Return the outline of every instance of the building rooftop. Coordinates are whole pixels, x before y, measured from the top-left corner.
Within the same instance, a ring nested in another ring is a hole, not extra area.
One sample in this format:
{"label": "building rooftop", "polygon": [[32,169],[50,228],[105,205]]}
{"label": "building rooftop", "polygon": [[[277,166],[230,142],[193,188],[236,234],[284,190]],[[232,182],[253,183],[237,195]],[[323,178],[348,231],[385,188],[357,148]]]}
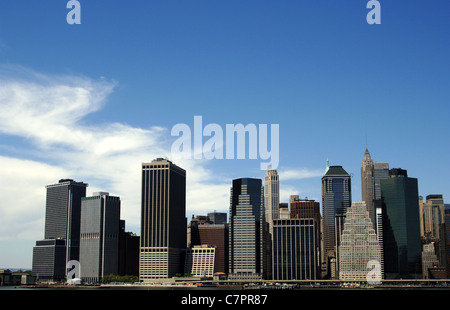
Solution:
{"label": "building rooftop", "polygon": [[342,166],[330,166],[327,170],[325,174],[325,176],[338,175],[343,175],[348,176],[349,174],[344,170]]}

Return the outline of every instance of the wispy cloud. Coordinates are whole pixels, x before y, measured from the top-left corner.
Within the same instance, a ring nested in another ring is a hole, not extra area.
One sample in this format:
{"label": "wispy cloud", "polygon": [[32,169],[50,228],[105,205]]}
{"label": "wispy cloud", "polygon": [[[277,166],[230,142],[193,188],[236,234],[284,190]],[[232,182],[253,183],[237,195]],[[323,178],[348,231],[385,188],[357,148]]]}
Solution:
{"label": "wispy cloud", "polygon": [[[16,238],[26,238],[38,240],[43,237],[43,220],[45,213],[45,185],[55,183],[62,178],[70,178],[89,183],[88,194],[99,189],[121,197],[122,203],[121,217],[138,233],[140,218],[140,170],[141,162],[150,161],[157,157],[170,156],[170,134],[165,127],[138,128],[123,123],[90,124],[85,121],[86,116],[103,108],[109,95],[113,92],[118,82],[102,79],[98,80],[77,76],[58,76],[44,75],[22,68],[15,70],[0,70],[0,137],[11,136],[26,140],[26,147],[0,157],[0,195],[3,201],[0,207],[0,240],[10,240]],[[188,188],[187,206],[188,210],[215,210],[228,205],[229,185],[216,183],[211,177],[212,172],[202,166],[202,161],[185,161],[175,163],[188,171]],[[15,147],[0,139],[0,149],[7,150]]]}
{"label": "wispy cloud", "polygon": [[298,180],[311,178],[315,178],[323,176],[324,172],[324,170],[318,169],[296,168],[283,168],[278,172],[280,176],[280,180],[286,181],[289,180]]}

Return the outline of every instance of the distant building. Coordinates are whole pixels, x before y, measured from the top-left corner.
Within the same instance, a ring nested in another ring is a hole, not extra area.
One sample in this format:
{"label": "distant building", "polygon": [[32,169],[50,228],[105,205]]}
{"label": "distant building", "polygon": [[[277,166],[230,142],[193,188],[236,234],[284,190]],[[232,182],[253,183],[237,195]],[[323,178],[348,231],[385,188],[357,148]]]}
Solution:
{"label": "distant building", "polygon": [[302,219],[282,219],[274,220],[273,233],[273,255],[272,259],[273,267],[273,280],[314,280],[320,278],[320,241],[318,238],[318,224],[315,218],[304,218]]}
{"label": "distant building", "polygon": [[293,200],[290,204],[290,218],[314,218],[319,224],[321,219],[320,208],[320,203],[313,200],[307,199],[298,199],[298,198]]}
{"label": "distant building", "polygon": [[277,170],[270,169],[266,171],[264,185],[264,197],[265,215],[266,221],[269,226],[269,232],[272,233],[273,220],[279,218],[279,206],[280,202],[279,195],[279,178]]}
{"label": "distant building", "polygon": [[441,238],[439,249],[439,254],[441,266],[442,264],[445,269],[445,278],[450,279],[450,205],[445,204],[444,216],[444,221],[441,226],[441,230],[440,234]]}
{"label": "distant building", "polygon": [[60,179],[59,183],[46,186],[46,204],[45,225],[44,240],[37,241],[33,251],[32,273],[38,280],[49,281],[60,281],[64,279],[66,275],[66,266],[69,261],[74,260],[79,260],[80,231],[81,209],[81,198],[86,196],[86,188],[88,184],[81,182],[77,182],[71,179]]}
{"label": "distant building", "polygon": [[408,177],[406,170],[400,169],[391,169],[389,178],[381,181],[381,190],[383,205],[383,223],[384,267],[386,279],[407,279],[411,278],[416,279],[422,277],[421,254],[422,251],[420,233],[420,223],[418,195],[418,186],[417,179]]}
{"label": "distant building", "polygon": [[280,203],[279,205],[279,209],[280,219],[290,219],[289,203]]}
{"label": "distant building", "polygon": [[66,276],[66,248],[64,239],[47,239],[36,241],[36,245],[33,250],[32,275],[36,277],[36,281],[62,281]]}
{"label": "distant building", "polygon": [[323,240],[324,256],[327,261],[329,276],[331,271],[330,266],[331,259],[336,257],[336,252],[340,242],[340,236],[343,228],[343,224],[347,210],[351,204],[351,176],[344,170],[342,166],[327,166],[326,172],[322,178],[322,199],[323,221]]}
{"label": "distant building", "polygon": [[440,240],[440,226],[444,221],[444,202],[443,195],[439,194],[433,195],[426,195],[426,202],[423,201],[423,197],[419,196],[419,206],[420,222],[421,234],[422,238],[426,239],[427,238],[435,240]]}
{"label": "distant building", "polygon": [[84,282],[91,283],[97,283],[105,276],[110,274],[119,275],[119,247],[120,225],[120,211],[121,203],[119,197],[111,196],[105,192],[99,192],[90,197],[82,198],[81,209],[80,261],[81,271],[81,278]]}
{"label": "distant building", "polygon": [[215,260],[216,253],[216,249],[214,246],[204,245],[197,245],[190,248],[188,248],[186,252],[185,267],[184,274],[192,274],[192,276],[200,278],[213,278],[215,271],[215,266],[216,258]]}
{"label": "distant building", "polygon": [[192,219],[188,227],[188,248],[203,245],[215,246],[215,256],[214,271],[215,273],[219,272],[224,274],[228,273],[228,237],[229,231],[228,224],[213,224],[213,222],[209,220],[209,216],[207,217],[198,216]]}
{"label": "distant building", "polygon": [[166,159],[158,158],[149,163],[142,163],[141,227],[140,246],[140,282],[150,282],[154,279],[170,278],[184,271],[184,262],[187,234],[186,205],[186,171]]}
{"label": "distant building", "polygon": [[431,242],[431,243],[423,245],[422,258],[422,264],[423,278],[425,279],[429,279],[430,277],[429,269],[431,270],[435,268],[437,266],[439,266],[439,262],[435,249],[434,242]]}
{"label": "distant building", "polygon": [[375,191],[374,184],[375,186],[374,173],[374,163],[367,148],[366,149],[361,166],[361,183],[362,197],[362,201],[364,201],[372,223],[374,223],[375,209],[374,205],[375,195]]}
{"label": "distant building", "polygon": [[[368,262],[375,261],[381,268],[381,254],[380,245],[367,209],[365,202],[352,202],[352,206],[347,211],[340,243],[338,252],[339,254],[338,262],[339,266],[339,279],[345,281],[366,281],[368,270]],[[379,279],[381,280],[381,269],[380,267]]]}
{"label": "distant building", "polygon": [[381,193],[380,180],[389,178],[389,163],[383,162],[375,162],[373,161],[367,148],[366,149],[361,166],[361,179],[362,199],[366,204],[367,209],[372,222],[375,226],[376,220],[377,208],[381,208]]}
{"label": "distant building", "polygon": [[265,235],[264,206],[264,191],[261,179],[245,178],[233,180],[231,190],[229,218],[230,216],[229,231],[229,271],[228,275],[230,279],[244,280],[245,279],[262,279],[265,275],[264,249]]}
{"label": "distant building", "polygon": [[207,214],[207,216],[212,223],[215,224],[226,224],[227,222],[227,213],[223,212],[218,212],[214,211]]}
{"label": "distant building", "polygon": [[140,237],[134,233],[125,231],[125,221],[121,219],[120,223],[119,246],[119,275],[122,276],[126,275],[135,276],[139,277],[139,247]]}
{"label": "distant building", "polygon": [[28,272],[18,271],[12,271],[8,269],[4,270],[0,270],[0,287],[3,286],[10,286],[25,285],[34,284],[35,282],[35,277],[30,275],[29,274]]}

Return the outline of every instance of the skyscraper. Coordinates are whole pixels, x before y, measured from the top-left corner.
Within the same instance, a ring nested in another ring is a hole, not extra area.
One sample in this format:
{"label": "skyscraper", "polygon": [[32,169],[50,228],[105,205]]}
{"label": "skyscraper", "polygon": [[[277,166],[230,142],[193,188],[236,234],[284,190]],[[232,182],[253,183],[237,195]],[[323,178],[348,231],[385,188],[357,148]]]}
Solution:
{"label": "skyscraper", "polygon": [[140,281],[145,282],[160,278],[169,278],[183,272],[183,259],[185,254],[187,233],[186,206],[186,171],[166,159],[158,158],[149,163],[142,163],[142,185],[141,208],[141,230],[140,253]]}
{"label": "skyscraper", "polygon": [[331,166],[327,168],[325,175],[322,178],[322,198],[323,220],[323,238],[324,256],[327,260],[332,257],[336,257],[336,252],[339,245],[341,232],[343,227],[343,223],[347,210],[351,204],[351,176],[344,170],[342,166]]}
{"label": "skyscraper", "polygon": [[401,278],[405,279],[410,278],[419,278],[422,276],[421,265],[421,245],[419,215],[418,188],[417,179],[408,177],[406,169],[390,169],[389,178],[381,181],[381,192],[383,204],[383,245],[385,278],[390,279]]}
{"label": "skyscraper", "polygon": [[47,186],[45,226],[45,239],[62,239],[66,240],[66,261],[79,259],[79,246],[80,230],[81,208],[81,198],[85,197],[88,184],[81,182],[77,182],[71,179],[61,179],[59,183]]}
{"label": "skyscraper", "polygon": [[33,262],[32,273],[42,279],[49,279],[60,280],[66,275],[66,264],[71,260],[79,260],[80,225],[81,213],[81,198],[86,196],[86,188],[88,184],[81,182],[77,182],[71,179],[61,179],[58,183],[46,186],[46,206],[44,240],[37,241],[36,245],[33,249]]}
{"label": "skyscraper", "polygon": [[320,243],[318,231],[319,224],[315,218],[293,218],[289,219],[282,219],[274,220],[273,237],[273,280],[303,280],[310,279],[312,280],[320,278],[320,266],[319,251]]}
{"label": "skyscraper", "polygon": [[374,207],[374,193],[375,195],[374,186],[375,182],[374,181],[374,163],[367,148],[366,149],[363,160],[361,164],[361,183],[362,197],[362,201],[364,201],[370,216],[372,223],[374,223],[374,214],[375,216]]}
{"label": "skyscraper", "polygon": [[433,195],[427,195],[425,204],[421,196],[419,200],[421,233],[422,238],[430,238],[434,240],[440,240],[440,226],[444,221],[444,204],[443,195],[437,194]]}
{"label": "skyscraper", "polygon": [[265,174],[264,187],[264,200],[265,216],[266,228],[267,232],[264,238],[266,239],[264,253],[265,260],[266,266],[267,277],[270,278],[272,277],[272,272],[273,266],[271,261],[272,257],[273,233],[273,221],[280,218],[280,210],[279,187],[279,177],[277,171],[278,170],[268,169]]}
{"label": "skyscraper", "polygon": [[279,218],[279,205],[280,201],[279,196],[279,178],[278,174],[276,170],[267,170],[265,175],[264,188],[264,203],[266,215],[266,221],[269,225],[269,229],[270,233],[272,232],[273,220]]}
{"label": "skyscraper", "polygon": [[233,180],[231,189],[229,219],[229,278],[234,279],[259,279],[263,278],[265,272],[264,251],[265,234],[264,211],[264,191],[261,179],[245,178],[242,178]]}
{"label": "skyscraper", "polygon": [[120,224],[120,197],[111,196],[105,192],[96,192],[90,197],[82,198],[81,218],[80,251],[80,256],[81,276],[82,280],[88,283],[96,283],[100,281],[103,276],[111,274],[119,275],[119,246]]}
{"label": "skyscraper", "polygon": [[365,204],[365,202],[352,202],[352,206],[348,209],[345,220],[339,248],[339,279],[346,281],[365,281],[368,273],[368,263],[374,261],[380,266],[379,271],[379,279],[381,279],[381,252],[380,245],[371,220]]}
{"label": "skyscraper", "polygon": [[381,199],[380,180],[388,178],[389,174],[389,164],[384,162],[374,162],[371,158],[370,154],[367,148],[366,149],[363,160],[361,164],[361,179],[362,199],[366,204],[372,223],[375,225],[376,219],[377,208],[381,208]]}

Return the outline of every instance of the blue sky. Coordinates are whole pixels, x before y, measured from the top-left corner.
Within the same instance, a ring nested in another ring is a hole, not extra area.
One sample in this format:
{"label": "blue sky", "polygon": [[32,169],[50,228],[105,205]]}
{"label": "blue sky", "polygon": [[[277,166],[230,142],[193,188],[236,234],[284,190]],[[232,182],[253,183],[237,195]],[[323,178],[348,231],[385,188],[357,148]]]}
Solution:
{"label": "blue sky", "polygon": [[[446,198],[450,196],[449,138],[450,60],[450,2],[443,0],[381,1],[381,25],[368,25],[366,1],[306,0],[276,1],[272,0],[104,1],[81,0],[81,25],[67,25],[66,1],[45,0],[39,1],[0,0],[0,193],[4,200],[0,208],[0,267],[30,267],[33,242],[44,237],[45,185],[55,183],[61,178],[71,178],[89,183],[88,194],[96,190],[108,191],[122,198],[122,215],[130,231],[139,232],[139,165],[158,156],[170,156],[170,129],[179,122],[193,126],[194,115],[202,115],[204,124],[280,124],[279,169],[283,202],[291,193],[321,201],[320,177],[328,157],[331,165],[342,165],[353,177],[353,200],[360,200],[360,167],[366,143],[374,161],[388,161],[391,167],[407,168],[409,176],[419,178],[419,193],[424,196],[440,192]],[[177,163],[188,171],[188,217],[214,210],[227,211],[231,179],[241,177],[264,177],[264,171],[259,170],[260,160],[194,160]]]}

